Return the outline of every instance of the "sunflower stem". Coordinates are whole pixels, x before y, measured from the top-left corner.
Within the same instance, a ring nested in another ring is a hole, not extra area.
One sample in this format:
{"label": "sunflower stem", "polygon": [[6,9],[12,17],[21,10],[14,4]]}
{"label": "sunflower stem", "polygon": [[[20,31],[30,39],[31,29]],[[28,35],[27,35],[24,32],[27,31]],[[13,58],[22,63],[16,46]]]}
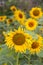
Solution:
{"label": "sunflower stem", "polygon": [[27,60],[29,61],[29,58],[25,55],[24,55]]}
{"label": "sunflower stem", "polygon": [[28,64],[30,64],[30,58],[29,58],[25,55],[24,55],[27,60],[28,60]]}
{"label": "sunflower stem", "polygon": [[17,58],[16,65],[19,65],[19,53],[18,51]]}

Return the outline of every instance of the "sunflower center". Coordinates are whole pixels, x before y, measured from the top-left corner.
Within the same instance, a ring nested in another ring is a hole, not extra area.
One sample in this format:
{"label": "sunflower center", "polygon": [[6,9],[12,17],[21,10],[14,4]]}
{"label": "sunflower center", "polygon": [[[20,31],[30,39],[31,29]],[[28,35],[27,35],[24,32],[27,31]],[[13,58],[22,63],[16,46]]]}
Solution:
{"label": "sunflower center", "polygon": [[23,15],[20,13],[19,12],[19,17],[22,18],[23,18]]}
{"label": "sunflower center", "polygon": [[38,42],[33,42],[32,45],[33,50],[34,49],[38,48],[39,44]]}
{"label": "sunflower center", "polygon": [[14,11],[17,9],[13,8],[13,12]]}
{"label": "sunflower center", "polygon": [[33,13],[33,15],[38,16],[40,12],[38,11],[40,10],[34,10]]}
{"label": "sunflower center", "polygon": [[1,16],[1,21],[3,19]]}
{"label": "sunflower center", "polygon": [[33,27],[34,25],[33,21],[32,23],[31,21],[28,25],[30,26],[28,27]]}
{"label": "sunflower center", "polygon": [[12,19],[9,19],[9,22],[12,22]]}
{"label": "sunflower center", "polygon": [[21,33],[16,33],[13,37],[13,42],[17,45],[23,45],[25,42],[25,36]]}

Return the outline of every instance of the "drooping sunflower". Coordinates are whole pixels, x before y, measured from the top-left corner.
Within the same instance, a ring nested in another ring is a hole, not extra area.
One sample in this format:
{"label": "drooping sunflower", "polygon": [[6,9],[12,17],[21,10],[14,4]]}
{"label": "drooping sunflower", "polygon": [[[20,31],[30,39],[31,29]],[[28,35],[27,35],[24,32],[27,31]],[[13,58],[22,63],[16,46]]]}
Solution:
{"label": "drooping sunflower", "polygon": [[31,18],[27,19],[27,20],[25,24],[26,29],[31,30],[35,30],[38,24],[39,23],[35,20]]}
{"label": "drooping sunflower", "polygon": [[6,16],[0,16],[0,21],[3,22],[6,18]]}
{"label": "drooping sunflower", "polygon": [[26,20],[25,13],[20,10],[18,10],[14,12],[14,19],[18,21],[19,23],[24,24],[25,18]]}
{"label": "drooping sunflower", "polygon": [[14,48],[16,52],[25,52],[27,48],[28,44],[28,41],[30,44],[30,40],[28,39],[29,37],[27,33],[23,33],[25,32],[20,28],[17,28],[19,29],[14,31],[16,32],[12,31],[14,32],[10,31],[8,34],[8,35],[4,33],[5,37],[5,41],[7,46],[10,48]]}
{"label": "drooping sunflower", "polygon": [[34,18],[38,19],[39,18],[42,16],[42,12],[41,8],[35,7],[31,9],[30,12],[29,12],[31,17]]}
{"label": "drooping sunflower", "polygon": [[17,10],[15,6],[11,6],[10,9],[13,13],[14,12]]}
{"label": "drooping sunflower", "polygon": [[32,41],[29,46],[28,49],[29,50],[31,54],[35,54],[36,52],[36,54],[40,52],[42,50],[43,46],[42,41],[41,42],[38,40],[32,40]]}

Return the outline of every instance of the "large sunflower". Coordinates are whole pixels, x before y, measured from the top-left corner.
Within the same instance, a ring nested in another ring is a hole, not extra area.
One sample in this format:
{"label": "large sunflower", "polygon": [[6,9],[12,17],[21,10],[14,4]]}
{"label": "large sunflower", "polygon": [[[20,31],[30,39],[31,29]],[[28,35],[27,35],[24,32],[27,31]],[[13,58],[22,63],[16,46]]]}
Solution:
{"label": "large sunflower", "polygon": [[6,18],[6,16],[0,16],[0,21],[3,22]]}
{"label": "large sunflower", "polygon": [[27,20],[25,24],[26,29],[31,30],[35,30],[38,24],[39,23],[35,20],[31,18],[27,19]]}
{"label": "large sunflower", "polygon": [[21,23],[22,24],[24,24],[24,22],[26,18],[24,12],[20,11],[22,10],[18,10],[14,12],[14,19]]}
{"label": "large sunflower", "polygon": [[36,54],[40,52],[42,49],[43,45],[42,44],[42,40],[41,42],[38,40],[32,40],[32,41],[29,46],[28,48],[31,54],[35,54],[36,52]]}
{"label": "large sunflower", "polygon": [[17,31],[16,29],[15,32],[10,31],[8,34],[8,35],[4,33],[5,37],[5,41],[7,46],[10,48],[14,48],[16,52],[25,52],[27,48],[28,44],[28,41],[30,44],[30,40],[28,39],[29,37],[27,33],[24,33],[22,29],[20,27]]}
{"label": "large sunflower", "polygon": [[42,16],[42,12],[41,8],[35,7],[31,9],[30,12],[29,12],[31,17],[36,18],[40,18]]}

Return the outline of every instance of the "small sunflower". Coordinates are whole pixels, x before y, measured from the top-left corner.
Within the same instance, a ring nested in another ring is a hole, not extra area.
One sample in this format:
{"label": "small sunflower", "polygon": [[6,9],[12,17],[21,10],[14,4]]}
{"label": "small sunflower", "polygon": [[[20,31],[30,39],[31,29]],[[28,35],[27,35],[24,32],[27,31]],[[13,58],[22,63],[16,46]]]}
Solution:
{"label": "small sunflower", "polygon": [[[27,48],[28,45],[28,42],[30,42],[30,40],[28,40],[28,38],[29,37],[27,33],[24,33],[24,31],[21,28],[18,28],[18,30],[15,30],[15,32],[10,31],[8,34],[8,35],[4,33],[5,36],[5,41],[7,46],[10,48],[14,48],[16,52],[25,52]],[[28,41],[27,40],[28,40]]]}
{"label": "small sunflower", "polygon": [[10,9],[13,13],[14,12],[17,10],[15,6],[11,6]]}
{"label": "small sunflower", "polygon": [[43,46],[42,44],[43,43],[38,40],[32,40],[32,41],[29,46],[28,48],[31,54],[35,54],[36,52],[36,54],[40,52],[41,51]]}
{"label": "small sunflower", "polygon": [[3,22],[6,18],[6,16],[0,16],[0,21]]}
{"label": "small sunflower", "polygon": [[27,20],[25,24],[26,29],[31,30],[35,30],[38,24],[39,23],[35,20],[31,18],[27,19]]}
{"label": "small sunflower", "polygon": [[30,16],[37,19],[41,17],[42,16],[42,12],[41,8],[35,7],[31,9],[29,13],[30,13]]}
{"label": "small sunflower", "polygon": [[19,23],[24,24],[24,22],[26,18],[24,12],[20,11],[22,10],[18,10],[14,12],[14,19],[18,21]]}
{"label": "small sunflower", "polygon": [[9,18],[11,19],[8,19],[6,20],[8,25],[13,22],[13,19]]}

